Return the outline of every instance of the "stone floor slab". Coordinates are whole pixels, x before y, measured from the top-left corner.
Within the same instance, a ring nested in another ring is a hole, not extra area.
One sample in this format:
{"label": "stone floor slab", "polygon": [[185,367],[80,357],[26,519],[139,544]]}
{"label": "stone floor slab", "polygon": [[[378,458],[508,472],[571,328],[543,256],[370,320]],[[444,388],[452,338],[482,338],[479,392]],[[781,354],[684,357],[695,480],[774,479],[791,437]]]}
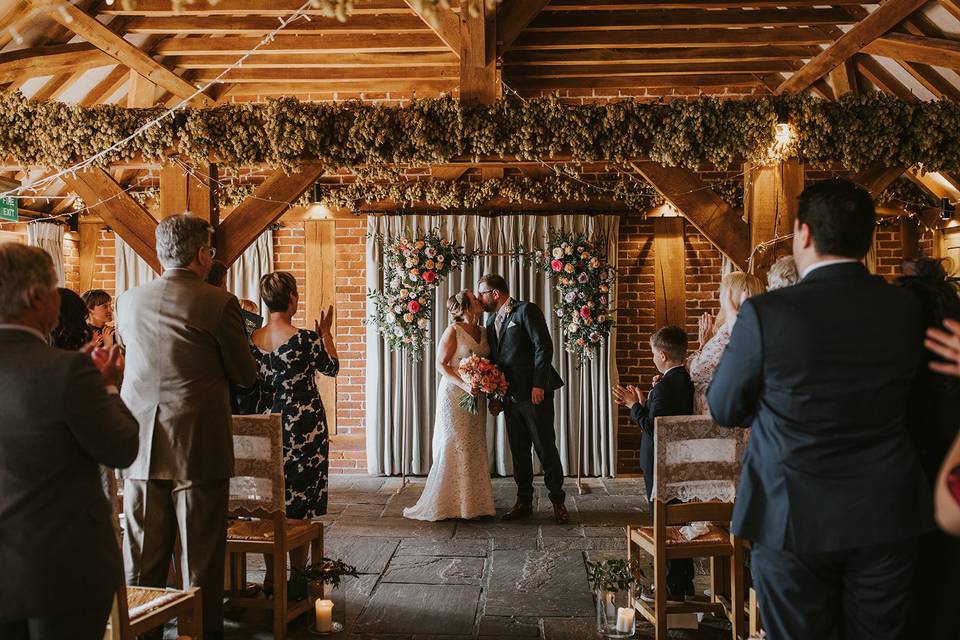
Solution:
{"label": "stone floor slab", "polygon": [[541,548],[546,551],[575,550],[612,550],[621,549],[626,550],[626,538],[605,538],[593,537],[589,538],[563,537],[548,537],[544,536],[541,541]]}
{"label": "stone floor slab", "polygon": [[398,556],[393,559],[382,578],[383,583],[429,584],[448,585],[480,585],[484,569],[484,558],[429,557],[419,556]]}
{"label": "stone floor slab", "polygon": [[539,638],[540,632],[539,618],[529,618],[490,616],[485,615],[480,619],[479,637],[492,639],[499,638]]}
{"label": "stone floor slab", "polygon": [[432,556],[455,557],[486,557],[490,551],[491,543],[489,539],[481,538],[455,538],[447,540],[439,540],[419,538],[408,538],[402,540],[396,554],[400,556]]}
{"label": "stone floor slab", "polygon": [[381,574],[386,569],[387,565],[397,549],[399,542],[399,538],[388,538],[332,535],[326,539],[324,552],[327,557],[339,559],[356,567],[361,574]]}
{"label": "stone floor slab", "polygon": [[356,624],[354,632],[358,634],[407,634],[422,633],[427,629],[441,630],[451,635],[469,635],[473,634],[480,593],[480,587],[460,585],[424,585],[380,584],[371,598]]}
{"label": "stone floor slab", "polygon": [[489,615],[536,617],[570,615],[574,616],[591,615],[594,609],[593,600],[587,584],[583,553],[572,551],[555,552],[539,551],[493,551],[491,573],[484,614]]}

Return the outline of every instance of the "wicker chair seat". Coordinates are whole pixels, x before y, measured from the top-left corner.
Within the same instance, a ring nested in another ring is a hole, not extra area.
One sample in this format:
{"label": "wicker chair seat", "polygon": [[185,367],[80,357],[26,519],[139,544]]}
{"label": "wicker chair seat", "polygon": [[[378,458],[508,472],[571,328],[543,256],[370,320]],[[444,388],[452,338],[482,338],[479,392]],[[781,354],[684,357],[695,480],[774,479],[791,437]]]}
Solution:
{"label": "wicker chair seat", "polygon": [[[730,533],[728,529],[714,523],[708,523],[709,531],[706,533],[692,540],[688,540],[681,535],[679,526],[674,526],[666,527],[667,535],[666,542],[667,546],[679,546],[729,544],[730,540]],[[638,527],[633,530],[650,544],[654,544],[654,527]]]}
{"label": "wicker chair seat", "polygon": [[[274,526],[271,520],[230,520],[228,527],[227,539],[235,541],[261,541],[266,542],[274,540]],[[286,524],[288,538],[296,538],[301,534],[309,534],[314,525],[311,521],[287,519]]]}
{"label": "wicker chair seat", "polygon": [[131,624],[164,606],[180,600],[189,600],[193,595],[177,590],[129,586],[126,590],[129,620]]}

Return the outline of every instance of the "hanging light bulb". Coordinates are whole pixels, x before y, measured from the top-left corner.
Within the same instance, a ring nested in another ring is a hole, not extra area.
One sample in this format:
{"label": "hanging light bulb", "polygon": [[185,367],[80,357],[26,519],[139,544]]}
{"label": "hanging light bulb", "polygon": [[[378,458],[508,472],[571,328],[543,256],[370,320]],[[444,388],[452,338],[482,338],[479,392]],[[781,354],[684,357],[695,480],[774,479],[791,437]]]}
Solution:
{"label": "hanging light bulb", "polygon": [[775,128],[775,137],[778,145],[783,146],[789,145],[793,141],[794,135],[794,129],[790,123],[778,123]]}
{"label": "hanging light bulb", "polygon": [[115,1],[116,0],[106,0],[106,4],[109,6],[113,6]]}

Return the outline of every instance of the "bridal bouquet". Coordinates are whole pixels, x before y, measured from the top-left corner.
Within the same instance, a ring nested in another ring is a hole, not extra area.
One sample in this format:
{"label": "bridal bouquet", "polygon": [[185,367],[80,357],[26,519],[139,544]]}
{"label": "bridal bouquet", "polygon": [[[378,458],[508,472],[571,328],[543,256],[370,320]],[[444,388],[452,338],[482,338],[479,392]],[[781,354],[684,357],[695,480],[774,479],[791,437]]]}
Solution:
{"label": "bridal bouquet", "polygon": [[[486,358],[474,354],[461,361],[458,368],[461,378],[470,385],[479,387],[480,391],[490,397],[501,398],[505,395],[508,389],[508,383],[503,372]],[[479,413],[479,407],[478,398],[466,393],[459,401],[459,405],[471,413],[475,414]]]}

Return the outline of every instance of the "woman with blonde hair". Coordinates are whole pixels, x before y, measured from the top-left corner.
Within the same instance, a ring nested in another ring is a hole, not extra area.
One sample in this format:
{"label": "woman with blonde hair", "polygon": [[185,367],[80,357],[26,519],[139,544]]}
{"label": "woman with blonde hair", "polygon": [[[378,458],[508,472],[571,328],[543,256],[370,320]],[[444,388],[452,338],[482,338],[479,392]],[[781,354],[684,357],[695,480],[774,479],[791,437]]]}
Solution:
{"label": "woman with blonde hair", "polygon": [[716,368],[730,339],[731,332],[741,305],[746,299],[764,292],[763,282],[756,276],[742,272],[734,272],[725,276],[721,282],[719,292],[720,310],[715,319],[710,313],[704,313],[699,322],[699,338],[700,350],[690,355],[687,361],[687,366],[695,388],[694,403],[694,413],[699,414],[709,414],[709,408],[706,401],[706,392],[713,377]]}

